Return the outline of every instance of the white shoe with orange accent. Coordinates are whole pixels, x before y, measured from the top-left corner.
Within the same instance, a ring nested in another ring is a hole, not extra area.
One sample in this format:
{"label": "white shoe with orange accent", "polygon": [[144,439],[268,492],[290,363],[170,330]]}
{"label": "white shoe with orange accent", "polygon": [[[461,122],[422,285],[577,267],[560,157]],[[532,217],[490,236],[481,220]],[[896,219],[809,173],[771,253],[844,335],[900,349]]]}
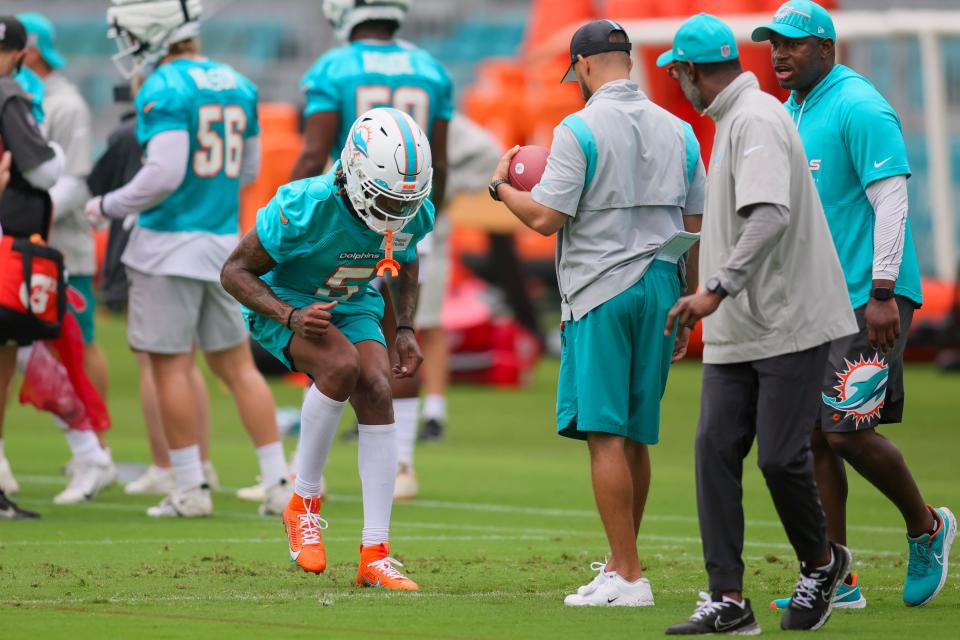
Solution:
{"label": "white shoe with orange accent", "polygon": [[282,519],[288,539],[288,546],[291,562],[296,562],[305,572],[322,573],[326,567],[326,556],[321,534],[322,530],[327,528],[328,524],[320,515],[321,499],[317,496],[306,498],[294,493],[283,511]]}
{"label": "white shoe with orange accent", "polygon": [[373,587],[393,590],[416,591],[420,590],[418,585],[395,568],[398,566],[403,567],[402,563],[389,556],[389,545],[385,543],[360,548],[361,557],[356,582],[363,587]]}

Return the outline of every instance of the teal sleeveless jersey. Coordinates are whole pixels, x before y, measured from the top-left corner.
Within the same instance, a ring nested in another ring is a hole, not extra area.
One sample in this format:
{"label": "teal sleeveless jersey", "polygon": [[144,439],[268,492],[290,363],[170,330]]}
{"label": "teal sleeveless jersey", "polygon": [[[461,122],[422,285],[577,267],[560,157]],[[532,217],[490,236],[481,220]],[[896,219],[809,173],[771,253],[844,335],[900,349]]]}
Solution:
{"label": "teal sleeveless jersey", "polygon": [[[810,93],[801,105],[792,94],[785,105],[797,125],[845,277],[853,308],[867,304],[872,285],[875,212],[865,193],[866,187],[873,182],[894,176],[911,174],[899,118],[891,106],[866,79],[844,65],[837,65]],[[895,291],[919,304],[923,301],[919,265],[908,216],[905,229],[903,256]]]}
{"label": "teal sleeveless jersey", "polygon": [[[330,173],[286,184],[257,215],[256,230],[261,244],[276,263],[276,267],[262,277],[279,298],[296,307],[302,307],[317,302],[338,300],[337,312],[341,314],[373,310],[380,316],[383,303],[379,292],[370,283],[376,276],[376,265],[384,257],[385,237],[373,231],[348,208],[342,196],[338,195],[334,177],[339,165],[335,165]],[[414,219],[400,233],[394,234],[394,257],[401,265],[414,261],[417,256],[416,246],[433,227],[434,211],[432,203],[426,200]]]}
{"label": "teal sleeveless jersey", "polygon": [[336,111],[340,116],[340,127],[333,153],[335,159],[339,157],[351,126],[359,115],[375,107],[394,107],[409,114],[429,137],[435,120],[451,120],[453,112],[452,82],[443,67],[426,51],[404,42],[388,42],[357,41],[347,46],[331,50],[319,58],[303,78],[302,87],[306,96],[305,117],[319,112]]}
{"label": "teal sleeveless jersey", "polygon": [[159,204],[140,214],[139,225],[155,231],[168,232],[204,232],[220,235],[238,233],[239,181],[245,139],[259,135],[256,86],[229,66],[206,59],[178,59],[164,64],[151,74],[139,92],[135,102],[138,116],[137,133],[140,143],[145,147],[154,136],[165,131],[183,130],[188,132],[190,141],[188,165],[184,180],[174,193]]}

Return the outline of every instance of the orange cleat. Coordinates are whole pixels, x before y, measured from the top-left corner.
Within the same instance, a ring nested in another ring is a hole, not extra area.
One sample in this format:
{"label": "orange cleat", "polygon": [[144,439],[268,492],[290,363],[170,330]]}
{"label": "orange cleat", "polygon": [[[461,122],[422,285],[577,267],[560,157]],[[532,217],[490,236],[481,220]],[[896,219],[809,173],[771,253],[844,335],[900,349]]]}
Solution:
{"label": "orange cleat", "polygon": [[402,567],[402,563],[393,558],[389,557],[389,546],[385,543],[360,548],[361,558],[357,576],[357,583],[364,587],[374,587],[395,590],[418,591],[419,586],[396,569],[394,565]]}
{"label": "orange cleat", "polygon": [[321,503],[320,497],[305,498],[294,493],[284,510],[282,516],[284,528],[287,533],[291,562],[296,562],[305,572],[322,573],[326,567],[326,556],[320,530],[326,529],[329,524],[319,515]]}

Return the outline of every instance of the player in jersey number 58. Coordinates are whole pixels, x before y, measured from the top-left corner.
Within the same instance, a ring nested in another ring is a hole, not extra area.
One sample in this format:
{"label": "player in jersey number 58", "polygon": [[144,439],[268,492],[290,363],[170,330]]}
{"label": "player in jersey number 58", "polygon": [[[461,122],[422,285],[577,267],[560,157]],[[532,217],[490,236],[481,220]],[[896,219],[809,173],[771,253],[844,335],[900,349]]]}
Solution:
{"label": "player in jersey number 58", "polygon": [[327,523],[320,517],[320,481],[334,434],[347,400],[352,404],[359,420],[359,467],[363,498],[364,520],[357,581],[360,585],[414,591],[419,587],[395,568],[400,564],[389,556],[388,533],[398,456],[390,385],[391,367],[381,324],[384,311],[383,297],[370,283],[386,265],[399,267],[397,358],[391,374],[398,378],[413,376],[423,359],[412,328],[418,285],[417,245],[433,227],[434,209],[429,199],[432,175],[431,150],[426,136],[409,115],[393,108],[376,108],[360,116],[351,128],[339,160],[328,173],[286,184],[258,214],[257,221],[224,265],[220,279],[226,289],[244,305],[244,314],[253,337],[289,368],[307,373],[313,380],[302,409],[298,470],[294,494],[283,515],[292,560],[308,572],[321,573],[327,565],[321,534]]}

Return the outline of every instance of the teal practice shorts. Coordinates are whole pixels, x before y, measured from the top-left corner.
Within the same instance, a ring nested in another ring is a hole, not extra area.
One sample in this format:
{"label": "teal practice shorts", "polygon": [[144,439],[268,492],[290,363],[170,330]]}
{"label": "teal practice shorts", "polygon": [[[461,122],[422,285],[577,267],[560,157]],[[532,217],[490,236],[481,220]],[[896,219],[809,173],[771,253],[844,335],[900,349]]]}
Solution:
{"label": "teal practice shorts", "polygon": [[[368,341],[378,342],[386,347],[386,343],[382,328],[383,302],[381,297],[379,309],[371,308],[371,305],[349,305],[349,303],[342,303],[332,309],[332,322],[352,344]],[[294,333],[282,324],[243,307],[242,312],[252,337],[291,371],[297,371],[289,359],[287,350]]]}
{"label": "teal practice shorts", "polygon": [[95,338],[95,296],[92,276],[73,275],[69,277],[68,300],[70,311],[75,315],[81,330],[84,344],[89,345],[93,343]]}
{"label": "teal practice shorts", "polygon": [[600,432],[623,436],[642,444],[655,445],[659,439],[660,403],[665,389],[675,343],[675,335],[663,336],[667,313],[680,297],[680,282],[677,264],[655,260],[636,284],[592,310],[578,321],[566,321],[562,328],[561,362],[558,382],[557,421],[559,435],[584,440],[589,432]]}

